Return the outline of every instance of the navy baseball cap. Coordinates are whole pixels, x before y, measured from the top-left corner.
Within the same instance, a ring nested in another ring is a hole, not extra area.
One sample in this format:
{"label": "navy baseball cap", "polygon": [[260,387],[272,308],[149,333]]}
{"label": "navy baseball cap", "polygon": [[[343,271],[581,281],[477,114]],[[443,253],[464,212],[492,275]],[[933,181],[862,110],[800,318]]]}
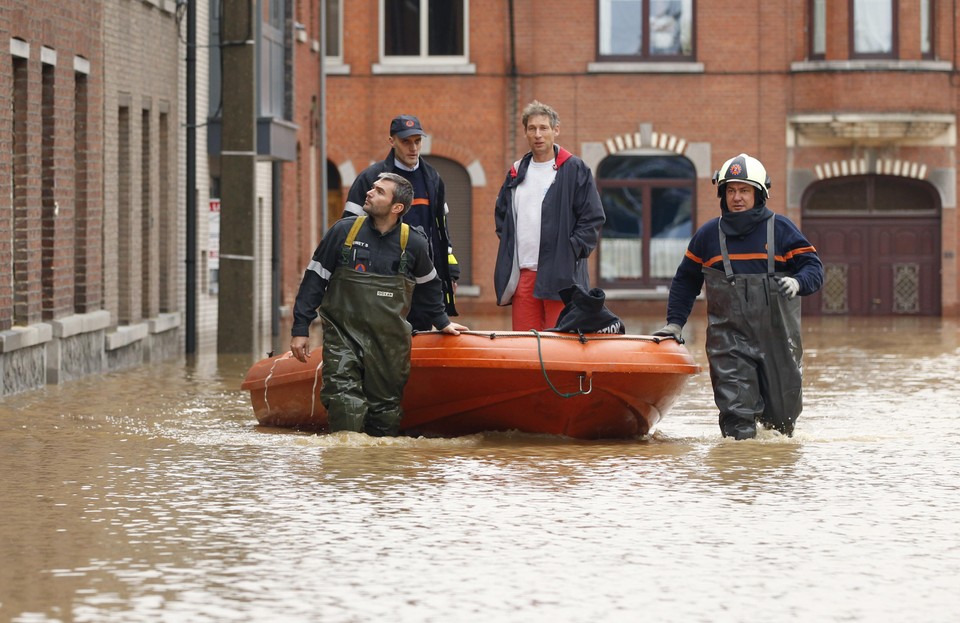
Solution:
{"label": "navy baseball cap", "polygon": [[404,138],[416,134],[424,135],[425,134],[418,118],[410,115],[400,115],[392,120],[390,127],[390,135]]}

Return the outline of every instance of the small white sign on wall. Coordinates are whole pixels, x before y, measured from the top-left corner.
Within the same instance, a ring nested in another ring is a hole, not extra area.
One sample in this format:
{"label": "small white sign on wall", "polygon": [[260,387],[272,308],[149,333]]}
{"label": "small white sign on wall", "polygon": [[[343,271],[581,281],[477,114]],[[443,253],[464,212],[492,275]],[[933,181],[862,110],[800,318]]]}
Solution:
{"label": "small white sign on wall", "polygon": [[221,204],[219,199],[210,199],[209,203],[208,238],[207,251],[208,249],[208,270],[209,284],[208,293],[213,294],[218,294],[220,230],[221,210]]}

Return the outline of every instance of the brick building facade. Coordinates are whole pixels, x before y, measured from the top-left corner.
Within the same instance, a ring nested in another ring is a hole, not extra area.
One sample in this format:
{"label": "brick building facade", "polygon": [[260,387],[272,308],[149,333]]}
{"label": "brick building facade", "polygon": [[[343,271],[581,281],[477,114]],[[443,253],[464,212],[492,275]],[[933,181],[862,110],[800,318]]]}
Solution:
{"label": "brick building facade", "polygon": [[[591,258],[592,282],[604,288],[617,313],[662,315],[670,279],[691,231],[719,212],[711,175],[725,159],[744,151],[764,161],[773,181],[771,207],[797,221],[820,250],[827,268],[823,292],[804,300],[805,314],[958,316],[956,81],[958,18],[945,0],[791,0],[777,5],[756,0],[736,8],[713,0],[533,0],[522,2],[359,0],[256,0],[259,94],[267,147],[258,151],[254,189],[254,334],[268,333],[263,348],[287,345],[276,318],[289,313],[306,262],[326,227],[341,213],[344,195],[361,169],[388,154],[388,121],[398,113],[418,114],[427,131],[423,153],[445,178],[455,252],[463,269],[458,296],[463,314],[507,313],[495,305],[492,276],[498,242],[492,225],[495,196],[511,163],[528,150],[518,122],[523,106],[535,98],[552,105],[562,117],[558,142],[583,158],[595,173],[607,215],[600,245]],[[216,343],[219,311],[215,206],[221,189],[216,118],[220,108],[217,0],[197,1],[197,90],[189,95],[183,86],[184,4],[171,0],[108,0],[64,3],[11,0],[0,13],[4,69],[0,77],[0,198],[0,257],[0,359],[1,395],[172,356],[183,350],[185,322],[191,323],[201,350]],[[187,96],[196,100],[196,222],[185,222],[184,110]],[[187,271],[195,271],[195,307],[185,311]],[[195,234],[196,263],[184,262],[187,230]]]}
{"label": "brick building facade", "polygon": [[[103,49],[99,34],[102,6],[94,3],[64,7],[56,2],[12,2],[0,15],[0,32],[6,45],[2,52],[4,71],[0,72],[0,124],[5,129],[0,134],[0,205],[0,265],[6,278],[0,283],[0,395],[42,385],[50,372],[54,377],[84,374],[89,368],[94,339],[89,335],[107,328],[102,310],[103,286],[99,225],[102,220],[100,142]],[[52,363],[58,369],[47,372]]]}
{"label": "brick building facade", "polygon": [[0,282],[0,396],[171,356],[181,352],[179,328],[183,278],[175,258],[182,257],[182,238],[177,224],[181,173],[179,166],[179,63],[177,7],[173,0],[118,0],[62,3],[9,1],[0,13],[0,35],[6,44],[0,55],[5,69],[0,74],[0,191],[0,221],[0,271],[8,277]]}
{"label": "brick building facade", "polygon": [[[528,149],[518,124],[521,109],[534,98],[552,105],[562,118],[558,143],[584,158],[597,176],[608,217],[600,247],[591,259],[592,276],[620,312],[663,314],[668,286],[690,232],[720,212],[711,174],[728,158],[744,151],[763,160],[773,181],[771,208],[799,222],[820,249],[828,272],[823,292],[804,301],[805,314],[873,315],[877,314],[958,315],[956,192],[957,170],[955,56],[958,22],[951,4],[940,0],[868,3],[857,0],[790,0],[784,3],[750,2],[736,7],[711,0],[470,2],[452,1],[443,17],[428,11],[429,3],[360,0],[333,3],[340,14],[331,35],[342,47],[327,56],[326,97],[327,157],[337,174],[330,176],[334,209],[360,170],[387,154],[388,121],[398,113],[418,114],[428,134],[423,154],[447,176],[467,180],[448,200],[455,248],[466,247],[469,269],[460,283],[459,307],[468,314],[495,311],[492,277],[497,245],[492,216],[496,194],[510,164]],[[283,284],[283,304],[291,305],[310,245],[305,241],[285,248],[300,259],[283,264],[297,266]],[[298,76],[298,98],[309,97],[312,75]],[[316,216],[299,217],[302,228],[315,228]]]}

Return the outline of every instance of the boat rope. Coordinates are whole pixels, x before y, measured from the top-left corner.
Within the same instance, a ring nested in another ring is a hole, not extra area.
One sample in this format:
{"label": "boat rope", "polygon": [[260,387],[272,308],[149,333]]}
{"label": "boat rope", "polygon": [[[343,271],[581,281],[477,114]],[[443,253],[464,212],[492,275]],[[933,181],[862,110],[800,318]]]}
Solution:
{"label": "boat rope", "polygon": [[[547,383],[553,392],[560,397],[565,399],[580,395],[588,395],[592,390],[592,377],[588,389],[584,390],[583,385],[584,375],[579,375],[580,383],[580,387],[579,391],[567,393],[560,392],[552,383],[546,371],[541,348],[541,334],[536,330],[531,329],[530,332],[536,336],[537,342],[538,356],[542,373]],[[581,334],[580,337],[585,344],[585,337]]]}
{"label": "boat rope", "polygon": [[264,380],[264,391],[263,396],[267,414],[270,414],[271,406],[270,408],[268,393],[270,382],[273,376],[275,369],[281,358],[277,358],[273,363],[268,374]]}
{"label": "boat rope", "polygon": [[[642,335],[620,334],[608,334],[558,333],[549,331],[538,334],[542,339],[575,340],[581,343],[595,341],[639,341],[659,343],[662,341],[675,339],[671,337],[665,337]],[[484,336],[492,340],[499,338],[521,337],[525,338],[530,336],[530,331],[486,331],[468,330],[459,332],[460,334]],[[419,334],[438,334],[442,332],[436,330],[415,332]]]}
{"label": "boat rope", "polygon": [[317,386],[320,380],[322,369],[322,365],[323,361],[321,356],[321,359],[318,363],[315,369],[315,375],[313,387],[311,393],[311,406],[310,417],[313,418],[315,414],[316,399],[317,391]]}

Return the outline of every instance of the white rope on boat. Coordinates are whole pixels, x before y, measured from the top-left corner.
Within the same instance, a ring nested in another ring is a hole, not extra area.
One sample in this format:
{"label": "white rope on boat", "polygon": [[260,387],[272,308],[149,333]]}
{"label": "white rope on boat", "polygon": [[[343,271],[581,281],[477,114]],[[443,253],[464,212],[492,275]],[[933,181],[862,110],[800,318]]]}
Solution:
{"label": "white rope on boat", "polygon": [[281,357],[276,359],[272,365],[269,373],[264,380],[264,401],[266,405],[267,409],[267,414],[269,415],[271,410],[269,404],[268,393],[269,383],[274,373],[276,367],[279,362],[283,359],[292,356],[292,352],[288,352],[286,357]]}
{"label": "white rope on boat", "polygon": [[[657,336],[622,334],[582,334],[551,332],[540,332],[538,337],[546,339],[574,340],[581,342],[618,340],[631,341],[640,341],[658,343],[667,340],[674,340],[673,336]],[[462,335],[479,335],[491,339],[515,337],[523,337],[528,338],[533,337],[530,331],[489,331],[468,330],[458,332]],[[415,334],[442,333],[439,331],[419,331]]]}
{"label": "white rope on boat", "polygon": [[315,377],[313,387],[311,393],[311,406],[310,417],[313,418],[315,410],[316,390],[319,379],[322,366],[322,357],[315,370]]}

